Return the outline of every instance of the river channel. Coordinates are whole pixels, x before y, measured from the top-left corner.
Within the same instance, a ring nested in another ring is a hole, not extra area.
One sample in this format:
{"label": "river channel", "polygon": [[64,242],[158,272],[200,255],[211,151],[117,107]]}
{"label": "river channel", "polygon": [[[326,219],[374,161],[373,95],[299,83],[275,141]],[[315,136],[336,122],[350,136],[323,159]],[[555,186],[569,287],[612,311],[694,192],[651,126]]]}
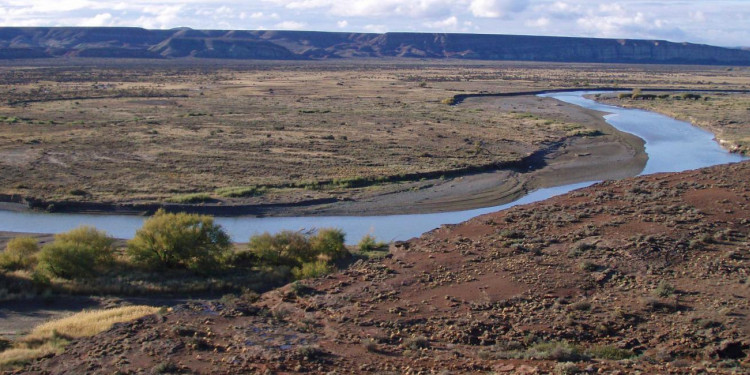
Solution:
{"label": "river channel", "polygon": [[[540,95],[610,114],[605,116],[607,122],[622,131],[634,134],[644,140],[648,161],[640,175],[664,172],[676,172],[715,165],[742,161],[747,158],[723,150],[714,139],[713,134],[688,123],[648,111],[621,108],[602,104],[586,99],[585,95],[599,93],[591,91],[575,91]],[[342,229],[347,235],[347,242],[355,243],[364,235],[371,234],[383,241],[404,240],[414,237],[445,224],[459,223],[476,216],[542,200],[593,184],[597,181],[579,183],[536,190],[513,202],[498,206],[463,211],[422,214],[376,216],[284,217],[216,217],[216,221],[221,224],[235,242],[246,242],[252,235],[267,232],[273,233],[283,230],[305,230],[315,228],[334,227]],[[85,214],[0,211],[0,231],[43,233],[61,233],[82,225],[94,226],[118,238],[132,238],[146,218],[140,216],[109,214]]]}

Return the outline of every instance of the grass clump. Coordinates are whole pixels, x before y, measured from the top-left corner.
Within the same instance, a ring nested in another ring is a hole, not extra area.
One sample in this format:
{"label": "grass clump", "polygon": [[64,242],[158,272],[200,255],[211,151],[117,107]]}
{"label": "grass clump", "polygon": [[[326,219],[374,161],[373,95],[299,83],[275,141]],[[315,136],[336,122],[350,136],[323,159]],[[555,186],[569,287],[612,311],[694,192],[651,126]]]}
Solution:
{"label": "grass clump", "polygon": [[113,309],[84,311],[65,318],[49,322],[36,327],[31,333],[20,339],[9,349],[0,353],[0,369],[8,369],[25,364],[35,359],[49,354],[61,352],[71,339],[92,336],[111,328],[113,324],[137,319],[157,312],[159,308],[148,306],[128,306]]}
{"label": "grass clump", "polygon": [[145,222],[142,228],[137,231],[135,237],[127,243],[127,252],[134,263],[139,264],[151,269],[186,269],[198,272],[207,272],[219,268],[226,257],[231,247],[230,238],[219,225],[215,224],[212,217],[205,215],[178,213],[174,214],[160,210]]}
{"label": "grass clump", "polygon": [[655,289],[654,288],[653,294],[656,296],[664,298],[668,297],[674,294],[675,290],[674,286],[663,280],[662,281],[661,280]]}
{"label": "grass clump", "polygon": [[363,236],[357,246],[360,252],[369,252],[374,251],[381,250],[388,246],[388,244],[384,242],[377,241],[375,237],[369,234]]}
{"label": "grass clump", "polygon": [[415,350],[429,348],[430,346],[429,340],[424,336],[416,336],[408,339],[404,341],[404,347],[411,350]]}
{"label": "grass clump", "polygon": [[56,334],[67,337],[76,338],[92,336],[108,329],[115,323],[125,322],[140,318],[158,312],[160,308],[149,306],[127,306],[110,309],[84,311],[65,318],[45,323],[35,328],[24,340],[43,340]]}
{"label": "grass clump", "polygon": [[187,194],[177,195],[166,199],[166,202],[173,203],[184,204],[188,204],[203,203],[211,201],[213,199],[210,194],[206,193],[193,193]]}
{"label": "grass clump", "polygon": [[528,348],[524,356],[525,358],[532,359],[536,359],[553,360],[561,362],[569,362],[581,360],[585,358],[581,350],[578,346],[562,341],[554,341],[550,342],[546,342],[538,343]]}
{"label": "grass clump", "polygon": [[111,265],[114,259],[114,239],[104,232],[91,227],[83,226],[67,232],[55,235],[54,241],[41,249],[38,258],[37,271],[41,274],[69,279],[87,278],[94,276]]}
{"label": "grass clump", "polygon": [[233,198],[247,197],[260,196],[266,193],[267,189],[263,187],[251,186],[247,186],[243,187],[230,187],[217,189],[215,192],[218,196]]}
{"label": "grass clump", "polygon": [[17,237],[10,240],[6,245],[4,252],[0,253],[0,269],[8,271],[12,271],[24,269],[33,269],[37,262],[37,257],[39,250],[38,242],[35,238],[29,237]]}
{"label": "grass clump", "polygon": [[328,274],[334,271],[335,267],[327,262],[323,260],[312,262],[307,262],[303,263],[300,267],[292,268],[292,274],[295,279],[299,280],[320,277]]}
{"label": "grass clump", "polygon": [[0,353],[0,370],[9,370],[20,367],[27,364],[33,360],[39,358],[52,354],[58,354],[62,352],[64,348],[70,341],[66,338],[58,336],[53,336],[46,340],[42,344],[31,345],[22,343],[17,346]]}
{"label": "grass clump", "polygon": [[554,373],[558,375],[567,375],[578,374],[582,372],[575,363],[571,362],[560,362],[555,365],[554,369]]}
{"label": "grass clump", "polygon": [[625,349],[621,349],[610,345],[599,345],[591,348],[587,350],[587,354],[593,358],[611,360],[622,360],[631,358],[635,356],[635,353],[630,350]]}

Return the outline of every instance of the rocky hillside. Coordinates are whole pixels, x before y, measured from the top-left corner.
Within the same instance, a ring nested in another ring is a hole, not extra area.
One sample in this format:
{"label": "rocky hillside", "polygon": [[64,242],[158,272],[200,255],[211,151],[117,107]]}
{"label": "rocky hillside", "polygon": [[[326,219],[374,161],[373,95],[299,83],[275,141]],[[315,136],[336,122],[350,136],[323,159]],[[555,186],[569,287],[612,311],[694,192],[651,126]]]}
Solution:
{"label": "rocky hillside", "polygon": [[442,227],[411,241],[395,244],[386,258],[361,262],[325,278],[292,285],[262,295],[257,301],[249,298],[192,304],[116,327],[103,334],[71,344],[64,354],[42,360],[25,369],[26,373],[187,373],[362,373],[401,373],[408,374],[490,372],[501,373],[747,373],[750,369],[750,237],[750,162],[675,174],[662,174],[600,184],[546,201],[475,218],[462,224]]}
{"label": "rocky hillside", "polygon": [[373,34],[295,31],[239,31],[182,29],[162,30],[149,30],[137,28],[105,28],[101,27],[81,28],[68,27],[52,28],[30,28],[0,27],[0,59],[18,59],[60,57],[143,58],[180,58],[267,59],[290,60],[301,59],[362,58],[392,57],[574,62],[650,63],[750,65],[750,51],[687,43],[678,43],[655,40],[635,40],[503,35],[400,33]]}

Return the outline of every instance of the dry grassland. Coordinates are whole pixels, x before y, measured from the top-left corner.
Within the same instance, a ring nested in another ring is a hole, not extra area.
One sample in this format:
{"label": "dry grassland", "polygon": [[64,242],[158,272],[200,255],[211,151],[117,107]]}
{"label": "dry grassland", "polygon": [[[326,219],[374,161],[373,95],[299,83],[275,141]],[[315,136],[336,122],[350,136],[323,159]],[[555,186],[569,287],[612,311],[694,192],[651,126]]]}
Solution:
{"label": "dry grassland", "polygon": [[630,66],[509,63],[369,62],[322,62],[170,64],[134,62],[78,63],[74,66],[0,66],[0,193],[56,201],[137,202],[170,201],[191,203],[215,200],[250,203],[293,202],[318,198],[346,198],[360,181],[413,179],[426,174],[440,175],[513,162],[568,137],[588,135],[585,124],[565,123],[545,115],[542,106],[519,105],[515,110],[502,112],[468,104],[449,106],[441,102],[459,93],[508,92],[559,88],[617,86],[743,89],[750,85],[750,70],[743,68],[729,70],[713,67]]}

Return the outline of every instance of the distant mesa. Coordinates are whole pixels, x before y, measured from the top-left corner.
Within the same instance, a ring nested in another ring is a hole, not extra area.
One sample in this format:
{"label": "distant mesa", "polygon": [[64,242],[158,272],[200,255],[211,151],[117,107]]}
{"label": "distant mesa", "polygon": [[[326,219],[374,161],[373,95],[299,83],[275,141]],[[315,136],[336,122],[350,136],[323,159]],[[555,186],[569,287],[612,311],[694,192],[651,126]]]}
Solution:
{"label": "distant mesa", "polygon": [[498,60],[563,62],[738,65],[750,65],[750,51],[746,48],[725,48],[699,44],[677,43],[659,40],[612,39],[508,35],[472,34],[390,33],[383,34],[294,31],[198,30],[187,28],[178,28],[167,30],[150,30],[137,28],[90,27],[2,27],[0,31],[0,59],[30,59],[64,57],[161,59],[207,58],[218,59],[291,60],[309,60],[400,57],[405,58]]}

